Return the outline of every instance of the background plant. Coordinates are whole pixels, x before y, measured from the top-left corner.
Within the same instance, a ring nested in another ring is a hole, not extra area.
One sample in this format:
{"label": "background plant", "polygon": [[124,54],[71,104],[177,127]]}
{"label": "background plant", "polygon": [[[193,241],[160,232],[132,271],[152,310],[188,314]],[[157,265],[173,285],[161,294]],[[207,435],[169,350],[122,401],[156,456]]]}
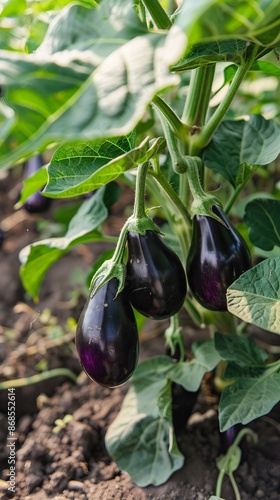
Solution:
{"label": "background plant", "polygon": [[[138,365],[120,414],[108,432],[106,440],[109,451],[122,469],[127,470],[138,485],[161,484],[183,463],[183,457],[177,447],[171,413],[172,383],[179,384],[188,391],[197,391],[206,372],[225,365],[219,409],[220,430],[224,431],[237,423],[245,424],[269,411],[280,399],[280,361],[269,357],[245,331],[248,324],[253,324],[276,334],[280,333],[279,291],[280,201],[277,157],[279,153],[279,40],[280,8],[278,0],[257,2],[202,0],[194,3],[186,0],[178,7],[172,2],[132,1],[28,2],[7,0],[0,13],[0,83],[3,97],[0,102],[0,168],[9,168],[47,150],[51,153],[51,160],[24,183],[20,203],[45,185],[44,195],[53,198],[75,197],[97,190],[95,195],[83,202],[70,222],[65,237],[43,239],[24,248],[20,254],[22,283],[34,299],[38,300],[40,286],[49,267],[76,245],[93,241],[115,242],[115,238],[104,234],[103,226],[108,216],[108,208],[120,194],[116,189],[116,180],[133,187],[138,166],[148,162],[146,189],[151,207],[158,206],[157,213],[166,221],[162,229],[166,239],[176,250],[184,263],[187,257],[192,231],[192,216],[198,200],[209,199],[209,191],[219,188],[214,194],[250,245],[254,266],[229,287],[227,295],[228,312],[222,314],[206,311],[188,294],[184,307],[198,325],[208,324],[212,338],[192,344],[192,360],[174,363],[170,357],[162,356],[149,359]],[[171,348],[181,342],[178,327],[179,318],[173,317],[166,339]],[[139,459],[146,465],[139,468]]]}

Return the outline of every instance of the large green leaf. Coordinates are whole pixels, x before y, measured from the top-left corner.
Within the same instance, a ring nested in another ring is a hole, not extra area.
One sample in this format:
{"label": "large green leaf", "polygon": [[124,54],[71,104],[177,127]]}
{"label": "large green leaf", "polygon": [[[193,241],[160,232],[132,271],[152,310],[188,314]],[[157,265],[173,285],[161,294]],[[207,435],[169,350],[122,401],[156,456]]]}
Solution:
{"label": "large green leaf", "polygon": [[244,273],[228,288],[227,295],[227,305],[230,312],[245,321],[256,325],[264,329],[280,334],[280,254],[279,256],[268,258]]}
{"label": "large green leaf", "polygon": [[195,2],[187,1],[183,2],[181,9],[175,23],[182,28],[188,36],[189,46],[199,42],[203,43],[215,40],[218,41],[233,38],[238,38],[260,44],[266,46],[276,46],[280,38],[280,5],[278,0],[253,0],[249,2],[245,0],[226,0],[222,2],[219,0],[198,0]]}
{"label": "large green leaf", "polygon": [[141,486],[145,486],[149,484],[158,485],[166,481],[172,473],[183,465],[184,458],[178,450],[172,424],[171,407],[171,384],[165,376],[166,372],[171,365],[173,361],[166,357],[151,358],[148,362],[139,364],[132,380],[132,384],[125,398],[120,412],[109,428],[106,435],[106,446],[113,459],[121,469],[127,471],[134,482]]}
{"label": "large green leaf", "polygon": [[130,135],[116,140],[112,139],[106,141],[98,140],[65,145],[58,149],[51,160],[48,170],[48,182],[43,192],[53,197],[67,197],[76,196],[94,190],[116,178],[128,169],[136,167],[140,163],[144,162],[154,155],[160,152],[161,148],[165,146],[165,140],[162,138],[155,139],[149,146],[148,138],[143,141],[138,147],[134,147],[134,135]]}
{"label": "large green leaf", "polygon": [[59,15],[55,17],[50,25],[45,38],[38,51],[40,53],[49,54],[66,50],[90,50],[96,54],[101,61],[128,41],[144,33],[145,31],[144,27],[137,16],[130,0],[106,0],[101,3],[99,7],[94,9],[78,4],[71,4],[61,11]]}
{"label": "large green leaf", "polygon": [[206,372],[213,369],[217,364],[220,358],[214,347],[213,340],[208,340],[194,343],[192,347],[194,356],[191,361],[175,363],[169,356],[159,356],[148,359],[139,364],[132,378],[132,384],[125,398],[120,412],[115,420],[110,426],[106,435],[106,446],[113,459],[121,469],[127,471],[135,482],[142,487],[150,484],[159,485],[166,481],[172,473],[182,465],[183,457],[178,450],[173,429],[171,409],[171,381],[180,384],[188,391],[197,391]]}
{"label": "large green leaf", "polygon": [[260,198],[262,199],[255,199],[247,204],[245,210],[244,220],[249,227],[249,235],[250,239],[255,246],[267,251],[272,250],[274,246],[280,247],[280,201],[278,200]]}
{"label": "large green leaf", "polygon": [[[102,21],[102,32],[93,23],[94,40],[93,47],[88,48],[78,39],[76,48],[74,41],[77,34],[77,28],[73,22],[67,27],[67,41],[72,40],[73,44],[72,50],[61,50],[50,54],[44,47],[29,55],[0,50],[0,85],[3,85],[5,99],[15,111],[15,121],[5,141],[0,144],[0,168],[7,168],[20,160],[27,158],[36,152],[43,152],[47,146],[66,142],[127,135],[135,126],[144,114],[147,106],[157,92],[179,83],[179,77],[169,71],[169,67],[177,61],[184,49],[185,36],[176,27],[168,34],[139,31],[134,22],[130,27],[129,23],[134,14],[133,2],[118,2],[115,11],[110,0],[104,0],[100,6],[94,9],[97,25],[100,20],[99,12],[109,12],[111,7],[113,12]],[[127,35],[123,38],[109,38],[109,55],[103,60],[100,53],[101,47],[107,46],[105,37],[111,32],[111,25],[115,22],[115,30]],[[52,44],[61,49],[58,39],[54,38]],[[80,6],[90,16],[91,10]]]}
{"label": "large green leaf", "polygon": [[235,367],[235,381],[223,389],[219,406],[219,410],[220,430],[224,431],[238,423],[245,425],[255,419],[268,413],[280,399],[280,361],[270,366],[269,365],[256,368],[251,368],[246,370]]}
{"label": "large green leaf", "polygon": [[108,210],[104,203],[105,187],[103,187],[90,198],[83,203],[76,214],[70,222],[66,235],[63,237],[50,238],[36,242],[24,248],[20,253],[20,259],[22,264],[20,270],[20,274],[23,285],[36,301],[38,298],[38,292],[43,279],[50,266],[73,247],[79,244],[94,241],[102,240],[102,236],[98,229],[100,225],[108,217]]}
{"label": "large green leaf", "polygon": [[206,166],[219,173],[231,183],[235,188],[237,181],[237,177],[240,173],[239,168],[243,165],[266,165],[276,159],[280,152],[280,143],[279,139],[280,129],[280,124],[273,120],[266,120],[260,115],[250,115],[249,120],[225,120],[217,129],[211,142],[205,149],[203,156]]}

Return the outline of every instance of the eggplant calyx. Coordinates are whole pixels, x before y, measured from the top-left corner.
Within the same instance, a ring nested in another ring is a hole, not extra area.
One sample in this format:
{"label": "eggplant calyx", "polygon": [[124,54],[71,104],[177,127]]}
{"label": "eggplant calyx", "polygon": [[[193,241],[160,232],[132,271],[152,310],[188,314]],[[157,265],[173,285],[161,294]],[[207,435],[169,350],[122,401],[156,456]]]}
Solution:
{"label": "eggplant calyx", "polygon": [[147,216],[139,217],[133,215],[127,219],[127,232],[131,232],[136,233],[143,235],[145,235],[147,230],[148,231],[153,231],[162,235],[163,234],[160,230],[158,226],[152,221],[152,219]]}
{"label": "eggplant calyx", "polygon": [[196,215],[205,216],[210,217],[216,220],[223,225],[223,226],[228,227],[224,221],[220,218],[218,214],[214,212],[215,207],[219,207],[222,208],[221,204],[218,199],[214,196],[205,194],[205,196],[199,199],[195,199],[192,204],[191,208],[191,212],[192,218]]}
{"label": "eggplant calyx", "polygon": [[100,267],[93,277],[90,286],[90,298],[92,298],[98,291],[104,285],[109,281],[115,277],[119,282],[117,290],[116,297],[123,289],[125,284],[126,272],[126,267],[124,263],[116,262],[112,257],[112,259],[105,261]]}

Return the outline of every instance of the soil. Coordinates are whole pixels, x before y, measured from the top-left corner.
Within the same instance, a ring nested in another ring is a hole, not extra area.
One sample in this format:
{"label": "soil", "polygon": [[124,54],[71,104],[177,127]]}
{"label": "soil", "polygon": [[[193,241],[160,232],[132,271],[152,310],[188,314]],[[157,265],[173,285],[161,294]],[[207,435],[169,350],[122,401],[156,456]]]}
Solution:
{"label": "soil", "polygon": [[[162,486],[140,488],[133,483],[127,473],[121,471],[107,453],[104,442],[106,430],[117,414],[130,383],[113,390],[103,388],[90,381],[82,372],[75,353],[74,333],[68,318],[78,319],[85,300],[83,293],[77,293],[77,281],[69,278],[79,271],[82,280],[103,248],[100,244],[79,246],[59,260],[49,271],[42,285],[39,302],[35,304],[24,291],[19,278],[19,251],[26,245],[43,236],[38,230],[38,220],[52,220],[53,212],[60,202],[55,202],[44,215],[30,215],[22,209],[17,212],[13,209],[20,183],[20,173],[12,172],[0,180],[0,211],[6,236],[0,252],[0,362],[0,382],[34,375],[45,369],[68,368],[78,375],[77,384],[65,376],[55,377],[41,382],[16,389],[16,493],[9,492],[8,445],[7,390],[0,391],[0,499],[9,498],[31,500],[63,499],[80,500],[127,500],[166,499],[207,500],[215,491],[218,474],[216,459],[221,453],[221,436],[218,429],[217,409],[218,397],[212,389],[210,376],[206,376],[189,420],[177,434],[178,445],[185,458],[184,466]],[[258,436],[258,443],[244,443],[242,461],[235,475],[242,500],[268,499],[276,500],[280,499],[280,404],[269,415],[252,422],[249,426]],[[140,338],[140,359],[165,353],[163,332],[167,322],[147,321]],[[125,190],[121,200],[112,207],[107,227],[108,233],[117,235],[121,226],[124,208],[132,203],[131,193]],[[197,331],[189,318],[183,318],[187,349],[192,340],[205,337],[208,331]],[[276,336],[263,331],[255,331],[255,337],[261,342],[277,344]],[[236,498],[226,477],[222,491],[223,499],[230,500]],[[60,428],[55,421],[62,418],[70,414],[73,419]]]}

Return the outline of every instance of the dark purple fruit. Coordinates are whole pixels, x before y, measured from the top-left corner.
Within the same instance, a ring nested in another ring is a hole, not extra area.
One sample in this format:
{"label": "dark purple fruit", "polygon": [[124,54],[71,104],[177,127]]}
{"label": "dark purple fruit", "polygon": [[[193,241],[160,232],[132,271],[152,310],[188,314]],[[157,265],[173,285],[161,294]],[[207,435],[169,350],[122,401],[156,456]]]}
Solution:
{"label": "dark purple fruit", "polygon": [[[28,212],[33,213],[39,213],[44,211],[48,209],[51,203],[51,199],[46,197],[42,195],[39,190],[28,197],[23,206]],[[25,166],[24,171],[24,178],[28,178],[43,166],[44,162],[42,156],[38,155],[33,157],[28,160]]]}
{"label": "dark purple fruit", "polygon": [[139,345],[137,327],[133,311],[129,301],[126,289],[124,289],[116,296],[118,285],[118,279],[112,278],[99,289],[92,298],[88,299],[83,310],[78,323],[76,335],[76,346],[81,364],[84,370],[92,380],[103,386],[111,388],[121,385],[129,379],[137,366]]}
{"label": "dark purple fruit", "polygon": [[176,253],[164,243],[159,234],[151,230],[149,230],[143,235],[129,231],[127,240],[128,244],[127,280],[130,291],[130,301],[134,308],[145,316],[154,319],[163,319],[172,316],[179,311],[184,302],[186,291],[186,277],[184,269],[180,260]]}
{"label": "dark purple fruit", "polygon": [[0,225],[0,247],[1,247],[3,242],[5,238],[5,234],[3,229],[2,229]]}
{"label": "dark purple fruit", "polygon": [[214,206],[212,210],[227,225],[225,226],[215,219],[211,217],[202,215],[196,215],[193,220],[193,232],[191,244],[187,262],[187,277],[190,288],[194,296],[201,305],[210,310],[223,311],[227,311],[226,294],[227,288],[244,272],[251,267],[251,257],[247,244],[243,238],[234,227],[220,207]]}

